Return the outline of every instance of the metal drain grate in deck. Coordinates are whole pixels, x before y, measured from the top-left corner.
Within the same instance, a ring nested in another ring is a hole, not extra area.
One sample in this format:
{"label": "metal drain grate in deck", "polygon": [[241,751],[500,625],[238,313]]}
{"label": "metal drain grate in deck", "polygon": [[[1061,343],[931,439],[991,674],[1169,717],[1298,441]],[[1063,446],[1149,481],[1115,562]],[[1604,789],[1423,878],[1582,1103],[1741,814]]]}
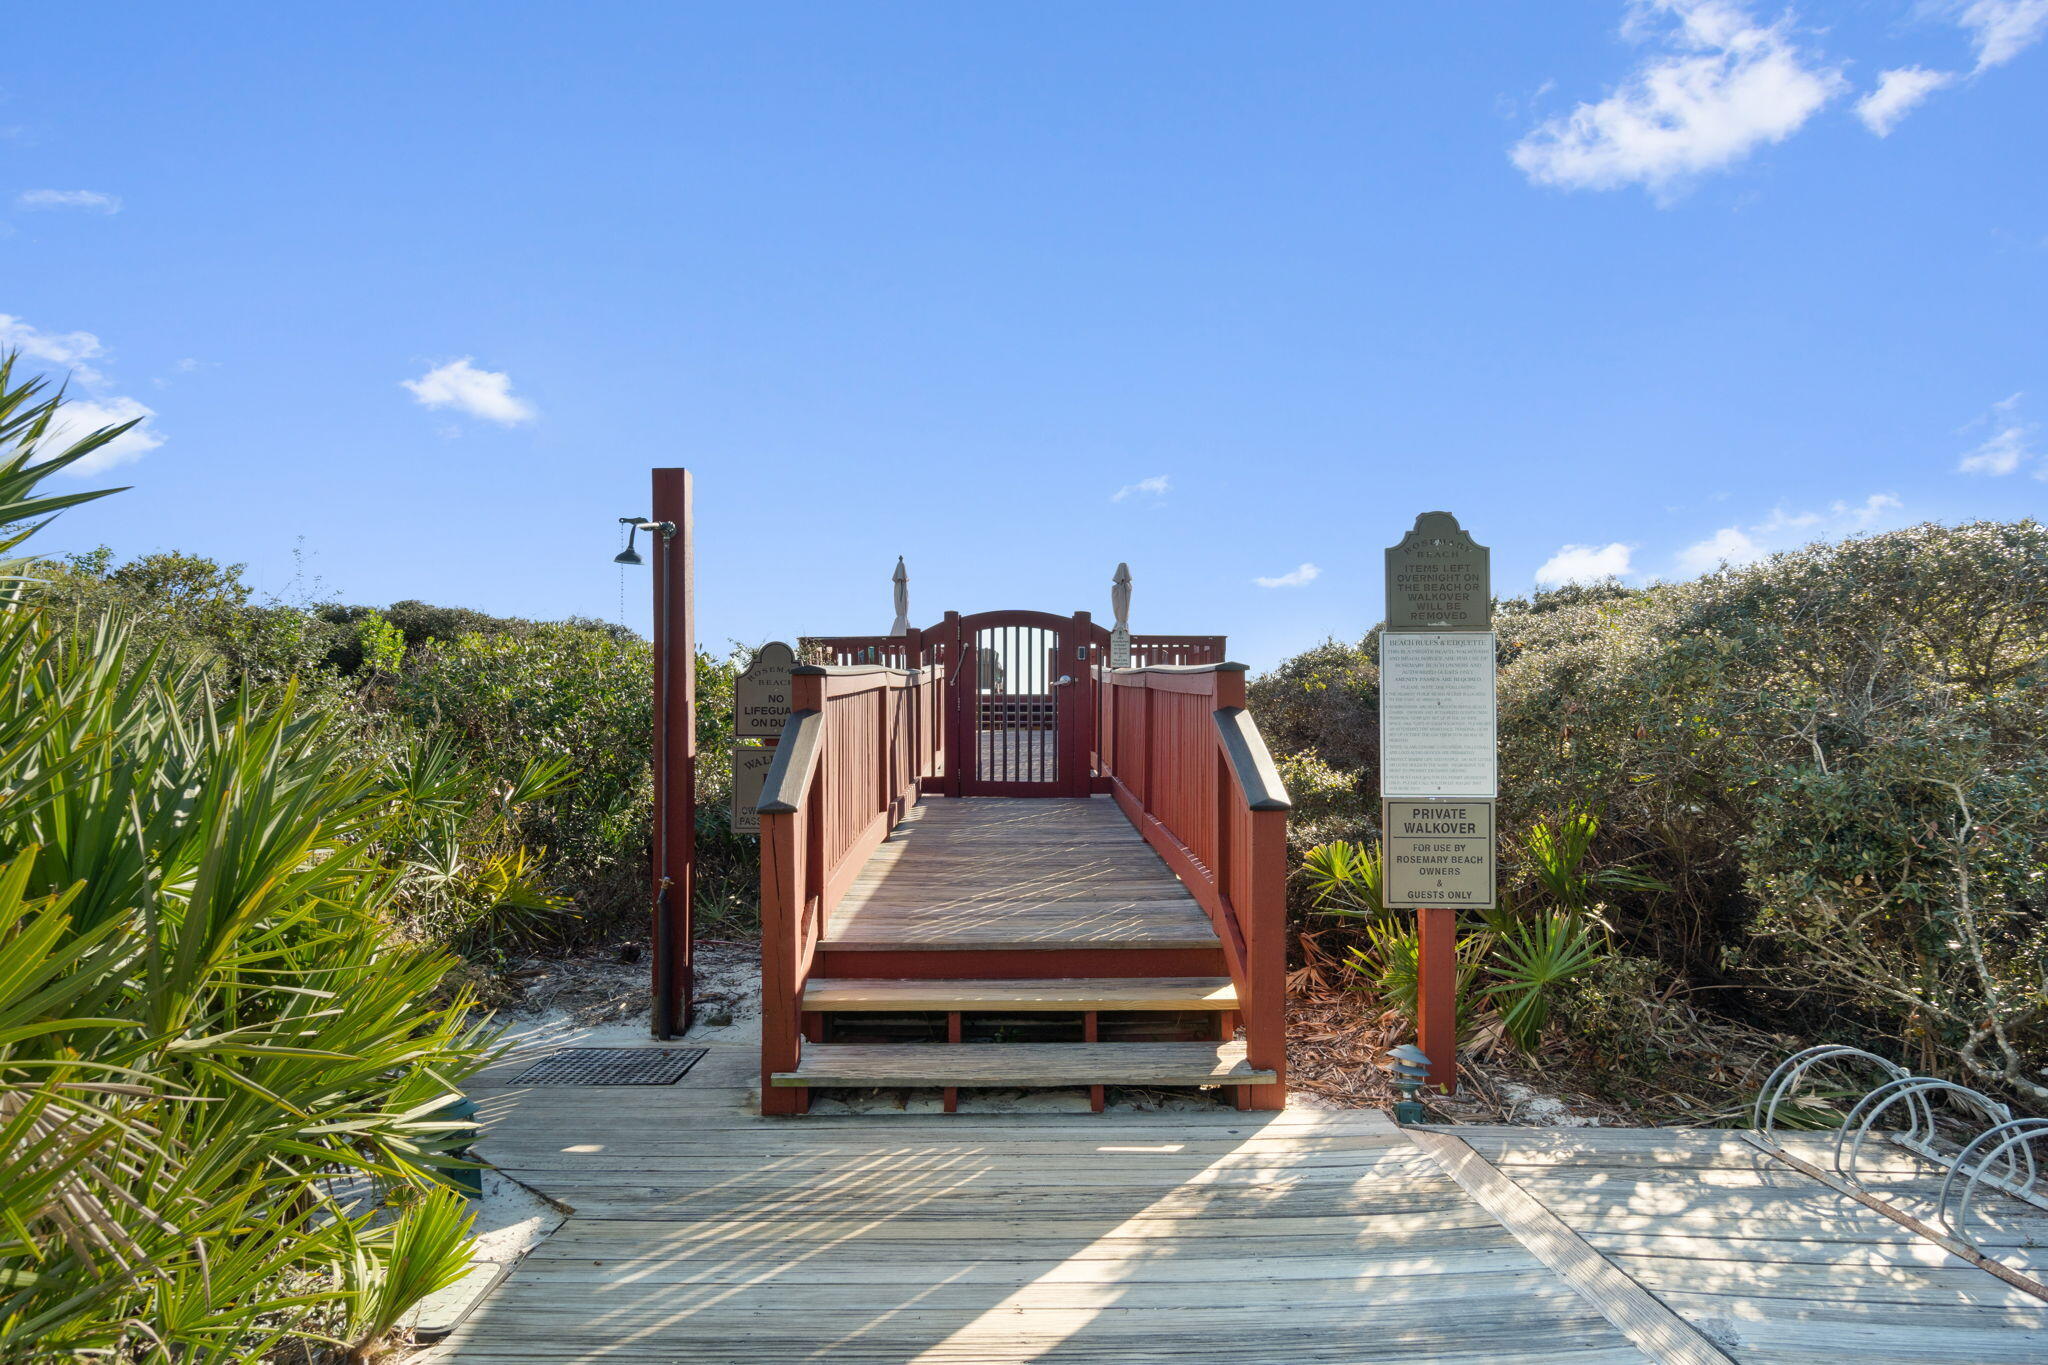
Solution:
{"label": "metal drain grate in deck", "polygon": [[674,1085],[709,1051],[702,1048],[665,1049],[625,1048],[617,1049],[565,1049],[543,1059],[514,1079],[513,1084],[591,1086],[624,1085]]}

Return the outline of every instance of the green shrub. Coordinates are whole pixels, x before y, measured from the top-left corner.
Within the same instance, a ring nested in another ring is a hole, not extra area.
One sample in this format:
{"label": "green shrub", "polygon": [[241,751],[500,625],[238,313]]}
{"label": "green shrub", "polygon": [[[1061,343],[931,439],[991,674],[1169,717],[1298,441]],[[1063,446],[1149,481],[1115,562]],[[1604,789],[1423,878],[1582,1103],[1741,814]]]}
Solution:
{"label": "green shrub", "polygon": [[[2034,521],[1924,526],[1791,552],[1693,581],[1635,590],[1606,587],[1499,602],[1502,825],[1511,844],[1545,811],[1590,810],[1601,820],[1586,855],[1593,870],[1625,868],[1649,881],[1602,890],[1619,943],[1770,1026],[1860,1040],[1921,1066],[2044,1101],[2048,1033],[2048,759],[2048,531]],[[1321,646],[1254,684],[1262,726],[1274,711],[1287,748],[1309,749],[1371,787],[1375,723],[1368,642]]]}
{"label": "green shrub", "polygon": [[1288,820],[1289,843],[1298,853],[1331,841],[1370,838],[1378,833],[1377,811],[1372,797],[1362,790],[1358,774],[1337,769],[1312,750],[1282,755],[1275,761],[1293,806]]}
{"label": "green shrub", "polygon": [[[354,744],[331,708],[310,706],[295,687],[215,689],[206,663],[177,659],[173,641],[193,626],[168,609],[149,635],[107,611],[86,622],[20,592],[18,568],[0,593],[0,1352],[0,1358],[253,1361],[294,1342],[344,1342],[357,1360],[372,1354],[406,1307],[456,1270],[468,1244],[466,1222],[437,1187],[453,1136],[436,1114],[489,1053],[462,992],[435,1002],[454,959],[397,932],[405,814],[383,767],[351,761]],[[97,493],[38,499],[36,482],[112,437],[113,428],[36,464],[54,405],[0,364],[0,525],[14,526]],[[415,1204],[389,1232],[333,1192],[349,1176]],[[0,554],[21,545],[19,528],[0,540]],[[220,586],[200,575],[202,606]]]}
{"label": "green shrub", "polygon": [[[618,626],[586,620],[540,623],[405,600],[386,608],[258,604],[237,567],[186,554],[151,554],[120,564],[103,548],[38,570],[37,601],[83,630],[116,616],[126,622],[136,659],[161,645],[164,657],[203,666],[223,689],[298,680],[302,705],[332,714],[358,762],[399,764],[421,743],[453,745],[450,756],[510,783],[532,763],[568,761],[573,780],[520,810],[508,830],[463,845],[476,859],[499,859],[492,875],[502,877],[517,862],[522,881],[547,883],[544,895],[566,897],[574,914],[534,915],[508,901],[497,925],[439,902],[420,924],[449,928],[464,949],[504,953],[640,931],[646,923],[651,800],[651,655],[649,643]],[[744,932],[753,921],[758,887],[752,839],[729,831],[731,701],[736,662],[699,653],[698,896],[701,918],[722,932]]]}

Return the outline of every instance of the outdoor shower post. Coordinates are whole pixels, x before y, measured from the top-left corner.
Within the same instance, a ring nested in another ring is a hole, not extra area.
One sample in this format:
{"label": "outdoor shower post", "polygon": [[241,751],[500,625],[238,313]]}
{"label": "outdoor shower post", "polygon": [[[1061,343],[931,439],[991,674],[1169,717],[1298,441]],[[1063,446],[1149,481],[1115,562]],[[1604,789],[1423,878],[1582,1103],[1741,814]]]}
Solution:
{"label": "outdoor shower post", "polygon": [[693,528],[690,473],[681,467],[653,469],[651,520],[673,524],[674,534],[652,536],[654,696],[653,737],[654,769],[652,878],[653,935],[652,1025],[655,1036],[665,1040],[688,1030],[694,1015],[692,933],[696,758]]}

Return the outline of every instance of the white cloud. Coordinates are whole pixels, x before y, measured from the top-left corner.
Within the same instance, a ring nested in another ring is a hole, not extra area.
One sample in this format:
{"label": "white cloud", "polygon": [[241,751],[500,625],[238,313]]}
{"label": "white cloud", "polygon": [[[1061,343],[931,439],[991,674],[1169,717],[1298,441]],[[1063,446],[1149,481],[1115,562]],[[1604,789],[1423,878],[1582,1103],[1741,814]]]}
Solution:
{"label": "white cloud", "polygon": [[1603,546],[1565,545],[1536,571],[1535,579],[1538,584],[1554,585],[1595,582],[1611,577],[1619,578],[1631,573],[1632,546],[1617,542]]}
{"label": "white cloud", "polygon": [[1955,22],[1969,32],[1977,57],[1976,69],[1980,72],[2007,62],[2048,34],[2048,0],[1969,0],[1958,7]]}
{"label": "white cloud", "polygon": [[1831,510],[1837,522],[1847,521],[1846,530],[1859,531],[1870,529],[1892,518],[1890,514],[1903,510],[1903,502],[1892,494],[1872,494],[1861,504],[1851,506],[1840,502],[1833,503]]}
{"label": "white cloud", "polygon": [[1757,541],[1738,527],[1721,528],[1707,539],[1687,547],[1678,555],[1678,569],[1682,575],[1694,576],[1711,571],[1723,563],[1740,566],[1761,557],[1766,552]]}
{"label": "white cloud", "polygon": [[1163,497],[1170,490],[1170,478],[1166,475],[1147,477],[1135,483],[1124,486],[1109,496],[1111,502],[1122,502],[1138,496],[1157,498]]}
{"label": "white cloud", "polygon": [[511,393],[511,381],[508,374],[477,369],[472,363],[472,357],[464,357],[430,370],[419,379],[401,381],[402,385],[414,394],[418,402],[431,409],[452,408],[477,418],[510,426],[533,420],[539,414],[534,405]]}
{"label": "white cloud", "polygon": [[1676,21],[1666,34],[1667,51],[1648,56],[1608,97],[1541,124],[1511,150],[1511,159],[1533,182],[1573,189],[1608,189],[1639,183],[1663,198],[1694,177],[1735,164],[1762,145],[1784,141],[1847,86],[1838,69],[1810,59],[1791,39],[1788,18],[1765,26],[1735,0],[1654,0],[1632,7],[1623,34],[1634,37],[1660,17]]}
{"label": "white cloud", "polygon": [[[153,418],[155,410],[129,397],[69,398],[60,408],[37,448],[42,456],[53,456],[97,430],[141,418]],[[68,476],[85,476],[137,460],[164,443],[145,421],[61,471]]]}
{"label": "white cloud", "polygon": [[12,315],[0,314],[0,350],[18,351],[23,357],[33,362],[67,369],[81,382],[92,384],[103,382],[101,372],[85,362],[103,355],[104,349],[98,337],[88,332],[52,333],[43,331]]}
{"label": "white cloud", "polygon": [[1317,579],[1321,574],[1319,567],[1311,563],[1303,563],[1290,572],[1274,577],[1255,577],[1252,581],[1257,585],[1264,588],[1296,587],[1303,586]]}
{"label": "white cloud", "polygon": [[14,201],[17,208],[27,210],[62,209],[83,209],[111,215],[121,211],[122,201],[118,196],[87,190],[36,189],[18,193]]}
{"label": "white cloud", "polygon": [[2018,408],[2023,394],[2015,393],[1998,402],[1981,422],[1988,422],[1993,431],[1981,444],[1960,458],[1958,472],[2001,476],[2010,475],[2027,463],[2040,462],[2036,470],[2037,476],[2048,477],[2048,464],[2032,446],[2037,427],[2018,418]]}
{"label": "white cloud", "polygon": [[1892,494],[1878,493],[1854,504],[1837,500],[1824,511],[1789,512],[1782,508],[1774,509],[1763,522],[1750,526],[1728,526],[1682,550],[1676,558],[1676,568],[1682,576],[1695,576],[1713,571],[1724,563],[1737,568],[1774,552],[1815,540],[1845,536],[1872,529],[1890,520],[1904,505]]}
{"label": "white cloud", "polygon": [[2026,428],[2014,426],[2000,430],[1962,458],[1957,466],[1960,472],[2003,476],[2015,472],[2023,462],[2035,457],[2029,445]]}
{"label": "white cloud", "polygon": [[[110,381],[102,371],[88,362],[105,356],[105,348],[98,337],[90,332],[48,333],[12,315],[0,314],[0,351],[16,351],[29,363],[67,370],[69,378],[88,391],[87,395],[69,394],[37,446],[44,455],[54,455],[97,429],[155,416],[154,410],[133,398],[105,393]],[[147,423],[129,431],[61,472],[66,476],[81,477],[136,460],[164,443],[164,438]]]}
{"label": "white cloud", "polygon": [[1870,131],[1880,137],[1887,137],[1904,117],[1936,91],[1953,83],[1957,78],[1954,73],[1913,66],[1882,71],[1877,87],[1856,103],[1856,113]]}

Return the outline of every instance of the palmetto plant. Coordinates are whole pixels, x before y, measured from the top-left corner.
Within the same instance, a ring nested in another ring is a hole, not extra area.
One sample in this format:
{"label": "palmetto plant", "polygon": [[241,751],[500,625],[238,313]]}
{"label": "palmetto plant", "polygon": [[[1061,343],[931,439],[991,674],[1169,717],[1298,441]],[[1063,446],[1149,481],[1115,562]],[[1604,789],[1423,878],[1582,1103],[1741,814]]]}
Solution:
{"label": "palmetto plant", "polygon": [[465,763],[446,738],[415,738],[389,759],[383,771],[402,877],[398,895],[407,915],[439,939],[470,949],[496,946],[501,940],[536,941],[544,938],[553,924],[571,913],[572,902],[552,889],[540,871],[545,852],[526,847],[513,837],[514,817],[521,808],[556,794],[572,782],[572,766],[563,758],[535,759],[504,781]]}
{"label": "palmetto plant", "polygon": [[1538,820],[1529,830],[1523,845],[1523,867],[1552,905],[1574,911],[1587,909],[1597,892],[1650,891],[1666,889],[1661,882],[1623,867],[1587,868],[1586,862],[1600,825],[1598,816],[1588,811],[1574,811],[1554,820]]}
{"label": "palmetto plant", "polygon": [[[1458,940],[1457,1008],[1461,1034],[1468,1014],[1483,1002],[1498,1008],[1504,1037],[1524,1052],[1536,1049],[1562,987],[1594,965],[1605,950],[1607,931],[1594,895],[1599,891],[1653,889],[1660,884],[1627,869],[1586,867],[1599,822],[1591,812],[1575,811],[1556,819],[1535,821],[1522,843],[1521,866],[1534,887],[1526,898],[1504,890],[1499,909],[1482,913],[1463,927]],[[1377,845],[1334,840],[1307,851],[1301,876],[1322,912],[1366,919],[1366,946],[1351,949],[1349,960],[1387,1003],[1415,1016],[1417,935],[1413,923],[1384,904],[1382,849]]]}
{"label": "palmetto plant", "polygon": [[1381,846],[1337,839],[1309,849],[1304,856],[1301,876],[1321,911],[1333,914],[1376,918],[1386,915],[1383,894],[1383,856]]}
{"label": "palmetto plant", "polygon": [[[1389,916],[1367,925],[1368,948],[1351,948],[1349,964],[1366,977],[1381,1000],[1413,1018],[1417,1018],[1420,944],[1414,921]],[[1475,987],[1484,968],[1491,941],[1486,933],[1466,933],[1459,938],[1456,954],[1455,1032],[1463,1039],[1478,997]]]}
{"label": "palmetto plant", "polygon": [[1524,1052],[1535,1050],[1550,1016],[1557,989],[1592,966],[1601,953],[1598,926],[1582,912],[1558,908],[1537,916],[1508,922],[1495,942],[1489,965],[1497,979],[1486,989],[1486,996],[1500,1007],[1503,1029],[1507,1038]]}
{"label": "palmetto plant", "polygon": [[134,427],[134,421],[97,430],[59,450],[48,449],[49,435],[63,401],[61,393],[49,393],[46,379],[14,380],[16,353],[0,352],[0,593],[11,601],[19,582],[19,562],[8,558],[56,512],[124,490],[106,489],[54,495],[39,495],[38,484],[52,473],[78,464]]}
{"label": "palmetto plant", "polygon": [[[293,690],[216,696],[204,678],[163,658],[131,659],[126,628],[110,620],[79,636],[11,596],[0,601],[0,1359],[128,1358],[185,1362],[251,1360],[291,1339],[365,1357],[390,1325],[398,1299],[459,1270],[463,1244],[443,1199],[418,1203],[401,1230],[376,1232],[369,1213],[336,1197],[342,1175],[389,1189],[433,1190],[453,1137],[438,1113],[490,1051],[463,995],[435,1000],[453,960],[396,932],[391,914],[406,874],[398,855],[409,819],[386,771],[354,761],[330,714],[303,708]],[[50,413],[22,420],[24,398],[1,365],[0,472],[0,526],[52,511],[35,484],[79,451],[33,460]]]}

